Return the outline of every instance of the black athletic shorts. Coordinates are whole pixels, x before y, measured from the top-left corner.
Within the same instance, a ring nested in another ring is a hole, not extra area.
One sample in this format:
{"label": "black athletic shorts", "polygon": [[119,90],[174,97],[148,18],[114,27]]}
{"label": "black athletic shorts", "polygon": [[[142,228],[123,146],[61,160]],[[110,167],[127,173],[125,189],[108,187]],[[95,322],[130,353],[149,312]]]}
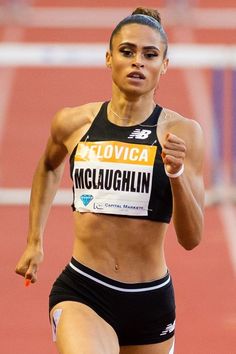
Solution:
{"label": "black athletic shorts", "polygon": [[101,317],[115,329],[120,345],[140,345],[158,343],[162,342],[172,337],[175,331],[175,307],[174,292],[171,278],[168,272],[165,277],[158,280],[142,283],[124,283],[109,278],[88,268],[72,258],[69,264],[54,283],[49,298],[49,311],[61,301],[75,301],[85,304],[91,308]]}

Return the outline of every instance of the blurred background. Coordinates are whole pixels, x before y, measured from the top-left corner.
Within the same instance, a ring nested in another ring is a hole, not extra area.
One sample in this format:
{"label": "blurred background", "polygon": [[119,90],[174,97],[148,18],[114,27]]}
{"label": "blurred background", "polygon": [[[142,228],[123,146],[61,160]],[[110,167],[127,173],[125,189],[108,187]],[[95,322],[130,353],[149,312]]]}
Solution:
{"label": "blurred background", "polygon": [[1,284],[0,307],[1,314],[0,331],[1,353],[6,354],[54,354],[56,350],[52,342],[47,310],[48,295],[52,282],[70,259],[73,234],[71,211],[71,183],[67,169],[50,215],[45,236],[45,260],[40,269],[39,282],[25,289],[22,279],[14,274],[15,265],[25,246],[27,233],[29,192],[34,170],[47,140],[53,115],[63,107],[80,105],[88,102],[109,100],[111,93],[110,72],[105,69],[105,55],[111,32],[116,24],[138,6],[151,7],[159,9],[169,40],[169,52],[170,62],[168,72],[162,79],[155,100],[160,104],[198,121],[202,125],[205,135],[205,155],[206,217],[203,243],[193,251],[187,253],[178,244],[171,224],[166,244],[167,259],[175,284],[177,308],[177,325],[176,354],[236,354],[236,287],[235,283],[236,263],[236,37],[236,0],[145,0],[23,0],[0,0],[0,232],[1,236],[0,267]]}

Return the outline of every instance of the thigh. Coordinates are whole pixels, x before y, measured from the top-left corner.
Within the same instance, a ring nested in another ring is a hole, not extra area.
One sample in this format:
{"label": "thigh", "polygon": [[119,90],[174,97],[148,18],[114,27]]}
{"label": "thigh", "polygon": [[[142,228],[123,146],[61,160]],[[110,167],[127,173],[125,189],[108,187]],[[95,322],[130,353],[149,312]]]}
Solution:
{"label": "thigh", "polygon": [[125,346],[121,347],[120,354],[174,354],[174,335],[173,337],[161,343],[145,345],[131,346]]}
{"label": "thigh", "polygon": [[51,320],[55,322],[53,316],[56,310],[60,310],[60,316],[57,322],[56,331],[56,344],[60,354],[119,354],[119,346],[116,334],[113,328],[90,308],[84,304],[70,301],[66,301],[58,304],[51,310]]}

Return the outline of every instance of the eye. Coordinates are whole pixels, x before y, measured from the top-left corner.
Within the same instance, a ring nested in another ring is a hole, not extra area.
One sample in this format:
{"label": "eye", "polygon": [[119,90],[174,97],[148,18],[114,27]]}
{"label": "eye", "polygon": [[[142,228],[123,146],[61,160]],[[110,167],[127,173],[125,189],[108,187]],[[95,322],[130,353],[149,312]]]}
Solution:
{"label": "eye", "polygon": [[154,52],[148,52],[144,54],[145,57],[149,59],[155,58],[158,57],[158,53]]}
{"label": "eye", "polygon": [[121,52],[123,56],[127,57],[131,57],[133,54],[133,53],[130,49],[124,48],[125,49],[120,49],[120,53]]}

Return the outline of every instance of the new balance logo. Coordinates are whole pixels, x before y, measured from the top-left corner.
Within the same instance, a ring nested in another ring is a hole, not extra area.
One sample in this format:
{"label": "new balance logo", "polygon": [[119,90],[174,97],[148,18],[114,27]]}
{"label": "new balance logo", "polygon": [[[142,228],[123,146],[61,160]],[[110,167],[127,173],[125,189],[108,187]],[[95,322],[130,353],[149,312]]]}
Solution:
{"label": "new balance logo", "polygon": [[87,206],[93,198],[93,196],[91,195],[82,194],[80,198],[84,206]]}
{"label": "new balance logo", "polygon": [[148,138],[148,136],[152,133],[150,132],[152,131],[148,130],[135,129],[128,137],[128,139],[143,139],[141,140]]}
{"label": "new balance logo", "polygon": [[159,334],[162,336],[168,334],[166,333],[170,333],[174,331],[175,327],[175,320],[173,324],[171,324],[171,323],[167,325],[166,329],[161,332],[163,333]]}

